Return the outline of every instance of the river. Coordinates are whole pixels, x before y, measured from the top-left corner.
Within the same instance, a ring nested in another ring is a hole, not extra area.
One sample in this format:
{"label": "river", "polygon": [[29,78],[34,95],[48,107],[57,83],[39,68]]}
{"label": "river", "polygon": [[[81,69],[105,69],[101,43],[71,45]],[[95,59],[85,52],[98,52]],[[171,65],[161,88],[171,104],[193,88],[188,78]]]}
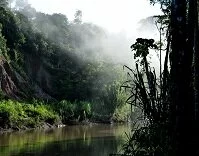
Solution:
{"label": "river", "polygon": [[0,156],[107,156],[111,153],[115,153],[121,150],[122,145],[125,141],[126,137],[125,131],[128,134],[130,131],[130,125],[112,125],[101,124],[97,125],[84,125],[68,126],[61,128],[57,128],[45,130],[35,130],[23,132],[17,132],[2,134],[0,136]]}

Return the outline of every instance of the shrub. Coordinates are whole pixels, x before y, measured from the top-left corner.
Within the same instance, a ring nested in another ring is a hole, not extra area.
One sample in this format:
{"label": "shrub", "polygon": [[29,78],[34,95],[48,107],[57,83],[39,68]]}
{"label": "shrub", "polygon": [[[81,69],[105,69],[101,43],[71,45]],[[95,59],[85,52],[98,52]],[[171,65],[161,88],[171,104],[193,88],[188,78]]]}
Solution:
{"label": "shrub", "polygon": [[58,115],[51,109],[49,105],[45,105],[37,104],[36,105],[30,104],[21,103],[16,101],[10,101],[12,100],[5,101],[5,100],[0,102],[0,117],[1,127],[6,128],[20,128],[27,127],[32,128],[38,126],[44,122],[46,122],[50,124],[52,124],[56,123],[59,119]]}
{"label": "shrub", "polygon": [[[127,122],[130,118],[131,112],[130,105],[129,104],[125,104],[125,105],[120,106],[116,108],[112,118],[113,121],[118,122]],[[134,113],[133,111],[132,113]]]}
{"label": "shrub", "polygon": [[54,110],[58,113],[61,118],[63,122],[65,122],[74,118],[74,111],[75,107],[74,106],[71,102],[64,100],[58,103],[53,105]]}
{"label": "shrub", "polygon": [[59,114],[62,119],[62,121],[66,123],[67,121],[74,120],[83,120],[87,118],[90,118],[92,114],[91,111],[91,104],[88,102],[81,101],[79,102],[73,102],[73,103],[66,100],[62,100],[62,101],[56,104],[53,104],[53,107],[55,111]]}

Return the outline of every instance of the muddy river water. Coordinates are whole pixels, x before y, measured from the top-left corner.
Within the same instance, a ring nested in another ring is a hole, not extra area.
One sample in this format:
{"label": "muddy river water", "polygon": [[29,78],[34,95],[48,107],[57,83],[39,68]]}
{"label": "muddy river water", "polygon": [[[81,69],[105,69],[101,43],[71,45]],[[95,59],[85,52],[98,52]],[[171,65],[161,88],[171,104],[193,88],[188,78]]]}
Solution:
{"label": "muddy river water", "polygon": [[126,140],[126,136],[125,132],[128,134],[130,131],[130,125],[112,125],[101,124],[97,125],[85,125],[67,126],[62,128],[58,128],[45,130],[35,130],[23,132],[16,132],[4,134],[0,134],[0,156],[107,156],[111,153],[115,153],[121,150],[123,144]]}

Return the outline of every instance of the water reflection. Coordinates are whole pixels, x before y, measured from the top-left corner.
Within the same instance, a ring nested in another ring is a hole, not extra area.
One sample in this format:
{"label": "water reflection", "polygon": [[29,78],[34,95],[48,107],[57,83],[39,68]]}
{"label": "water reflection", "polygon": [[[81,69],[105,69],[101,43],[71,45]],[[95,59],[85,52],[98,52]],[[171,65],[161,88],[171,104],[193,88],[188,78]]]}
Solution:
{"label": "water reflection", "polygon": [[105,156],[110,153],[114,153],[121,149],[121,144],[124,142],[125,136],[124,132],[128,132],[131,128],[127,125],[93,125],[91,126],[70,126],[63,128],[56,129],[52,129],[47,131],[42,130],[25,132],[24,134],[19,132],[0,135],[0,155],[3,156],[63,156]]}

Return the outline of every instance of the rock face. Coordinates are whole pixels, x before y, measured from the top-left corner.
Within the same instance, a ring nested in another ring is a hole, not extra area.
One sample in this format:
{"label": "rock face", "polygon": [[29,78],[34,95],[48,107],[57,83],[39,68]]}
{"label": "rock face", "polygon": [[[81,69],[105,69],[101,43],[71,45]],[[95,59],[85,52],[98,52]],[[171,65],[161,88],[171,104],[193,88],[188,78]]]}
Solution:
{"label": "rock face", "polygon": [[34,55],[26,54],[25,61],[25,68],[24,70],[27,76],[30,80],[29,81],[31,82],[32,96],[39,99],[50,100],[54,100],[52,97],[52,93],[54,90],[52,87],[51,79],[51,75],[47,71],[44,66],[44,60],[42,60]]}
{"label": "rock face", "polygon": [[4,57],[0,56],[0,98],[1,96],[17,100],[28,99],[36,98],[41,99],[46,99],[51,100],[52,98],[52,97],[45,93],[40,87],[35,84],[31,84],[29,79],[24,77],[14,70]]}
{"label": "rock face", "polygon": [[13,72],[8,62],[2,57],[0,57],[0,88],[1,94],[10,98],[19,99],[20,97],[19,98],[19,93],[15,84],[13,80],[14,80],[13,73]]}

